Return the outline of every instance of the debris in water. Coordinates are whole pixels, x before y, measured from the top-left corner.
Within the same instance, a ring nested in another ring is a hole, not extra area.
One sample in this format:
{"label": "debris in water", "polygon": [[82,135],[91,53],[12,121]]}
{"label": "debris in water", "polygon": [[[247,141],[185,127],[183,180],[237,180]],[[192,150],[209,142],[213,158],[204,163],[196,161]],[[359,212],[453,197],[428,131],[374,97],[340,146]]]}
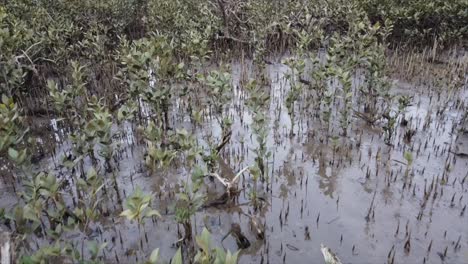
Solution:
{"label": "debris in water", "polygon": [[321,244],[321,251],[325,260],[326,264],[342,264],[341,260],[340,260],[336,254],[331,251],[331,249]]}

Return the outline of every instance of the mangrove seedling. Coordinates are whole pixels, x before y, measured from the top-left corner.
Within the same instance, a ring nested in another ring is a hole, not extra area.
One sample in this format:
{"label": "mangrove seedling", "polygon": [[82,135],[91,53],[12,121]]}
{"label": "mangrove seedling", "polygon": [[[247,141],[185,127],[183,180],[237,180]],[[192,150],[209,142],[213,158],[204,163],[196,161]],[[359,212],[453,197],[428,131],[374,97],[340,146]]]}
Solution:
{"label": "mangrove seedling", "polygon": [[160,213],[156,210],[150,207],[153,194],[144,194],[140,187],[138,185],[131,196],[129,196],[125,202],[127,209],[123,211],[120,215],[125,217],[129,220],[136,220],[139,228],[143,224],[145,219],[155,217],[153,216],[161,217]]}
{"label": "mangrove seedling", "polygon": [[204,264],[218,263],[229,264],[236,264],[240,250],[233,254],[228,250],[227,253],[221,248],[217,248],[213,249],[211,243],[211,235],[208,230],[204,228],[200,236],[196,236],[196,241],[199,249],[194,259],[195,263]]}

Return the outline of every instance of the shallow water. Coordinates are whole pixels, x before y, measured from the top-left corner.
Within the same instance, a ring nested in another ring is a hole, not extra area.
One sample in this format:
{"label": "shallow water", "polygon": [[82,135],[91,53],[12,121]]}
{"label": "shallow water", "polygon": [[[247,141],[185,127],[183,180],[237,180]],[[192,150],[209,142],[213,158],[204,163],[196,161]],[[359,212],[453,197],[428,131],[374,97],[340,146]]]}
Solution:
{"label": "shallow water", "polygon": [[[457,126],[466,110],[468,99],[467,87],[436,93],[435,89],[397,80],[391,92],[396,95],[413,95],[413,100],[405,115],[409,122],[407,128],[398,126],[392,147],[384,144],[381,123],[372,128],[359,118],[353,117],[347,137],[337,137],[334,141],[329,135],[339,135],[338,117],[331,127],[330,133],[326,132],[320,119],[320,114],[303,99],[296,105],[296,117],[292,122],[284,103],[290,85],[284,76],[291,70],[283,64],[277,63],[267,66],[270,96],[268,146],[272,154],[268,161],[269,191],[259,187],[258,195],[267,202],[256,213],[248,202],[253,180],[246,172],[239,183],[243,188],[237,205],[212,207],[201,210],[195,215],[193,223],[198,234],[205,226],[211,232],[214,245],[222,246],[234,252],[238,249],[231,235],[221,243],[221,239],[229,230],[232,223],[239,223],[244,234],[253,244],[241,253],[240,263],[324,263],[320,247],[322,243],[332,249],[344,263],[386,263],[394,254],[395,263],[468,263],[468,228],[467,213],[461,214],[468,201],[468,158],[457,156],[451,151],[457,137]],[[136,186],[156,194],[155,206],[164,216],[155,222],[146,220],[147,242],[137,225],[118,216],[123,206],[117,203],[117,195],[114,191],[108,204],[109,216],[103,216],[100,223],[92,224],[93,231],[87,238],[110,243],[105,251],[106,262],[143,262],[154,249],[159,247],[162,259],[170,260],[176,250],[174,243],[178,240],[177,227],[173,213],[174,196],[189,173],[180,160],[168,170],[149,174],[144,167],[145,144],[139,144],[132,123],[114,128],[124,133],[115,140],[120,143],[121,151],[117,170],[105,176],[110,181],[115,174],[121,198],[128,196]],[[252,74],[247,64],[232,63],[233,99],[228,111],[233,120],[231,141],[222,151],[219,173],[229,179],[241,169],[254,163],[256,143],[252,128],[252,113],[245,105],[246,92],[238,84],[245,74]],[[186,108],[187,98],[179,98],[172,103],[171,123],[174,128],[185,128],[196,136],[198,144],[207,147],[207,137],[221,138],[221,129],[217,121],[207,115],[201,128],[192,126]],[[265,240],[257,240],[250,228],[249,218],[246,214],[256,216],[265,226]],[[10,188],[2,182],[0,186],[2,190],[0,207],[11,207],[15,200]],[[222,194],[222,185],[206,180],[206,192],[212,197]],[[63,170],[56,167],[49,157],[37,164],[42,169],[49,168],[58,173]],[[409,144],[403,141],[403,134],[410,128],[417,131]],[[81,249],[82,234],[77,233],[68,237]],[[404,152],[411,152],[414,160],[406,175],[407,167]],[[66,142],[55,149],[60,158],[70,146]],[[424,193],[432,183],[433,188],[424,207]],[[363,78],[355,76],[352,87],[358,87]],[[291,123],[294,122],[294,136],[290,137]],[[337,116],[337,106],[340,102],[336,100],[333,115]],[[354,88],[354,105],[359,96]],[[310,239],[305,235],[307,228],[310,234]],[[140,240],[144,240],[142,252]],[[410,240],[410,248],[404,246]],[[457,239],[459,247],[455,250]]]}

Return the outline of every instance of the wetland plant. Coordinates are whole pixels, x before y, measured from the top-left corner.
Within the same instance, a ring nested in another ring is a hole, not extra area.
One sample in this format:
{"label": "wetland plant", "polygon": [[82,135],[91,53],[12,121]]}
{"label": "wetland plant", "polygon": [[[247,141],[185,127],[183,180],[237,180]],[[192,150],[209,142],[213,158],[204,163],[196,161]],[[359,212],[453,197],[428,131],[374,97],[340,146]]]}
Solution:
{"label": "wetland plant", "polygon": [[204,228],[201,234],[196,237],[196,242],[199,249],[194,259],[195,263],[206,264],[217,263],[232,264],[236,264],[237,262],[240,250],[233,254],[228,250],[227,253],[224,249],[218,248],[212,248],[211,235],[208,230]]}
{"label": "wetland plant", "polygon": [[151,201],[153,197],[153,194],[144,194],[140,187],[136,187],[134,191],[126,200],[125,204],[127,209],[126,209],[119,215],[125,217],[129,220],[136,220],[138,225],[139,230],[144,224],[144,220],[147,218],[157,217],[161,217],[160,213],[156,210],[151,208]]}
{"label": "wetland plant", "polygon": [[1,98],[0,111],[0,154],[7,154],[7,157],[13,162],[20,165],[28,161],[28,149],[25,144],[27,139],[25,137],[30,129],[24,127],[22,121],[23,117],[20,115],[20,111],[17,104],[14,102],[13,98],[9,98],[4,93]]}
{"label": "wetland plant", "polygon": [[179,240],[186,243],[192,243],[192,219],[197,211],[201,209],[206,199],[206,195],[202,192],[201,187],[203,183],[203,179],[204,173],[202,169],[197,166],[192,173],[191,182],[183,182],[183,187],[182,191],[177,194],[177,200],[175,204],[175,218],[176,222],[182,225],[184,229],[184,236]]}
{"label": "wetland plant", "polygon": [[284,64],[288,65],[291,69],[291,73],[287,74],[285,78],[289,81],[290,89],[287,94],[285,104],[291,119],[291,125],[290,136],[294,135],[295,111],[295,107],[296,101],[300,98],[303,91],[303,84],[299,80],[304,73],[305,66],[305,59],[300,57],[298,58],[290,58],[284,61]]}
{"label": "wetland plant", "polygon": [[258,145],[255,151],[256,156],[255,160],[256,162],[256,166],[260,173],[261,179],[263,182],[268,181],[266,165],[267,165],[266,161],[270,158],[271,154],[268,150],[267,146],[268,126],[269,119],[267,113],[269,109],[270,98],[269,94],[265,93],[257,84],[255,80],[251,80],[246,86],[246,89],[249,93],[249,98],[247,101],[247,105],[250,109],[254,115],[253,120],[252,129],[256,136],[256,140]]}
{"label": "wetland plant", "polygon": [[[466,38],[466,5],[462,0],[442,1],[437,0],[396,2],[391,0],[311,1],[196,1],[192,0],[72,1],[21,0],[3,1],[0,7],[0,160],[1,193],[0,228],[10,231],[19,263],[87,263],[134,262],[161,263],[158,249],[148,252],[155,240],[147,236],[148,219],[152,220],[151,232],[163,232],[157,209],[165,204],[165,199],[173,199],[173,214],[166,208],[165,222],[177,223],[184,232],[171,264],[249,262],[249,254],[234,253],[215,247],[207,228],[193,238],[197,226],[195,214],[204,208],[219,205],[208,212],[220,220],[239,212],[229,231],[240,248],[252,246],[240,224],[248,216],[252,233],[264,243],[253,244],[252,251],[261,254],[260,263],[287,262],[282,241],[279,249],[265,237],[265,231],[278,232],[276,221],[265,224],[280,202],[287,203],[287,210],[280,213],[280,229],[292,215],[296,198],[302,196],[300,215],[310,215],[310,189],[319,196],[322,180],[316,185],[308,173],[319,158],[319,169],[331,167],[344,173],[368,165],[364,188],[375,193],[365,220],[377,237],[381,231],[374,215],[393,203],[380,203],[381,179],[385,178],[384,200],[396,193],[401,185],[413,187],[413,199],[400,198],[406,203],[418,202],[418,191],[424,180],[423,202],[417,220],[428,228],[423,236],[411,232],[408,220],[403,250],[411,258],[420,253],[417,246],[410,250],[410,241],[425,239],[430,230],[423,215],[437,216],[442,211],[446,220],[453,213],[462,220],[465,215],[465,176],[458,173],[464,162],[464,153],[452,155],[452,149],[463,136],[455,135],[457,124],[467,118],[464,94],[466,63],[458,51]],[[386,158],[386,168],[382,170],[383,157],[394,154],[378,150],[372,165],[351,158],[367,146],[369,161],[373,150],[381,142],[370,131],[354,122],[353,114],[384,130],[384,142],[392,146],[389,151],[402,150],[406,164],[404,171],[405,181],[396,181],[400,171]],[[408,112],[414,90],[395,97],[390,78],[429,88],[417,91],[417,98],[430,98],[426,117],[423,121]],[[113,211],[138,224],[140,248],[131,248],[122,237],[132,235],[127,221],[116,221]],[[434,252],[444,261],[458,262],[461,255],[450,257],[448,252],[450,231],[434,242],[443,252]],[[429,163],[443,159],[442,174],[430,180],[426,168],[418,168],[424,158]],[[214,185],[205,181],[207,175],[221,183],[224,193],[213,202],[205,203]],[[281,116],[284,105],[291,120],[290,130],[286,132],[272,116]],[[321,250],[328,263],[340,263],[335,254],[322,245]],[[158,193],[144,193],[141,188],[149,180],[157,182]],[[130,186],[127,175],[135,189],[125,200],[124,209],[120,197],[128,188],[119,189],[119,185]],[[428,139],[413,138],[421,120]],[[256,214],[243,213],[246,194]],[[463,237],[458,235],[458,242],[453,241],[455,255],[464,244]],[[394,244],[387,257],[389,263],[395,262],[397,248]],[[351,262],[364,260],[365,254],[357,255],[353,244]],[[259,183],[264,183],[268,197],[259,197]],[[226,174],[222,162],[240,172]],[[229,67],[240,61],[240,76]],[[245,110],[252,114],[252,123],[244,122]],[[423,262],[430,261],[432,238]],[[315,238],[308,226],[305,230],[306,240]],[[458,47],[445,56],[444,50],[452,44]],[[401,146],[396,135],[402,135],[406,145]],[[300,248],[286,243],[288,249],[295,251]],[[256,76],[256,80],[246,83],[248,76]],[[292,225],[288,229],[296,236],[297,231]],[[337,214],[346,214],[337,204]],[[318,132],[320,144],[313,141]],[[248,169],[250,177],[241,177]],[[398,134],[398,124],[405,128]],[[368,189],[375,180],[375,190]],[[292,140],[283,141],[287,133]],[[398,207],[404,213],[409,207]],[[149,173],[153,177],[138,177]]]}

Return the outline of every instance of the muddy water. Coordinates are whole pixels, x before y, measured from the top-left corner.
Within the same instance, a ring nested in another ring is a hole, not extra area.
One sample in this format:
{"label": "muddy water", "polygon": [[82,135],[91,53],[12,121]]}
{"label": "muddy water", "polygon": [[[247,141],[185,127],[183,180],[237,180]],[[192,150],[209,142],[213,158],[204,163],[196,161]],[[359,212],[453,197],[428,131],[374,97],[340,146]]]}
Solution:
{"label": "muddy water", "polygon": [[[468,231],[466,216],[459,216],[467,201],[466,183],[461,183],[468,174],[468,160],[450,155],[449,150],[456,137],[452,130],[464,113],[456,109],[451,100],[459,98],[466,102],[466,92],[441,96],[437,101],[426,87],[415,87],[407,83],[397,82],[392,93],[414,95],[414,105],[407,109],[406,118],[411,120],[409,127],[417,131],[411,143],[405,144],[401,139],[405,129],[400,128],[395,138],[393,149],[383,143],[382,130],[367,127],[361,120],[354,120],[349,138],[339,138],[339,150],[333,151],[333,143],[326,139],[318,121],[307,117],[298,121],[296,136],[290,139],[288,132],[291,123],[282,103],[289,84],[281,77],[287,70],[283,65],[273,65],[271,69],[273,99],[271,109],[281,109],[279,113],[272,112],[270,116],[279,116],[280,126],[275,128],[272,123],[269,142],[274,154],[270,165],[273,186],[267,207],[260,215],[265,218],[267,238],[264,245],[245,252],[241,262],[258,263],[263,260],[272,263],[321,263],[320,244],[324,243],[336,251],[344,263],[373,263],[386,262],[391,250],[397,263],[439,263],[443,260],[449,263],[468,263],[467,239]],[[438,185],[423,210],[424,186],[443,176],[449,179],[442,185]],[[248,218],[229,213],[223,225],[225,231],[231,222],[244,222],[243,229],[249,231]],[[404,176],[406,167],[403,152],[413,152],[414,161],[408,176]],[[434,113],[441,107],[448,107],[441,116]],[[463,246],[458,250],[453,249],[459,238]],[[373,203],[371,219],[365,220]],[[248,127],[239,134],[249,135]],[[235,244],[231,241],[230,249],[235,250]],[[307,228],[310,234],[310,240],[305,235]],[[403,249],[409,239],[409,248]],[[246,160],[254,159],[247,154]],[[427,250],[432,241],[431,252]],[[423,129],[424,121],[429,124]]]}
{"label": "muddy water", "polygon": [[[372,128],[359,118],[352,118],[348,136],[333,139],[328,135],[339,135],[338,120],[331,125],[330,133],[326,132],[317,111],[302,100],[297,104],[295,120],[291,120],[284,103],[290,86],[284,75],[290,72],[287,66],[278,63],[267,66],[270,94],[268,147],[272,154],[268,162],[269,183],[260,184],[258,194],[266,203],[257,213],[248,202],[253,182],[247,172],[241,180],[242,191],[237,205],[205,208],[196,214],[193,223],[198,234],[205,227],[211,231],[213,244],[234,251],[238,248],[231,235],[221,243],[221,239],[229,230],[232,223],[238,223],[251,244],[249,248],[242,251],[239,263],[324,263],[320,248],[322,243],[332,249],[344,263],[387,263],[393,256],[396,263],[468,263],[468,212],[461,214],[468,201],[468,158],[454,155],[451,151],[458,134],[456,128],[462,118],[468,102],[467,87],[437,93],[431,88],[397,80],[392,89],[393,94],[415,96],[405,115],[410,123],[405,127],[398,126],[392,146],[384,144],[381,123]],[[102,217],[100,224],[93,224],[87,238],[110,243],[104,253],[106,262],[143,262],[154,248],[160,248],[161,258],[169,260],[177,250],[174,244],[178,239],[178,227],[174,219],[173,208],[176,193],[189,174],[188,169],[179,164],[150,176],[144,167],[145,146],[137,143],[134,126],[129,124],[118,128],[123,134],[117,139],[122,149],[117,170],[105,176],[110,180],[116,176],[120,196],[125,199],[137,185],[156,194],[155,205],[164,217],[156,221],[147,220],[143,230],[139,231],[137,225],[119,217],[122,207],[115,192],[108,201],[109,215]],[[233,101],[229,113],[234,122],[231,141],[223,151],[219,163],[219,173],[229,178],[246,166],[254,164],[256,143],[252,128],[252,114],[245,104],[246,93],[239,85],[242,75],[251,73],[248,64],[232,63]],[[186,108],[186,99],[180,98],[173,103],[172,122],[174,128],[185,128],[195,135],[200,146],[206,146],[208,136],[220,138],[221,130],[217,120],[206,115],[202,128],[192,127]],[[265,225],[265,240],[258,240],[251,229],[248,215],[253,215]],[[1,207],[10,207],[15,201],[9,187],[2,185]],[[205,190],[211,198],[222,193],[222,185],[207,180]],[[49,168],[59,173],[63,169],[57,168],[49,157],[38,164],[42,169]],[[77,233],[66,238],[80,248],[83,234]],[[416,133],[410,142],[403,142],[403,133],[412,128]],[[411,152],[414,160],[408,167],[404,152]],[[70,147],[64,144],[56,150],[59,156]],[[357,76],[352,83],[357,88],[363,80]],[[425,201],[425,189],[429,198]],[[293,123],[293,137],[290,131]],[[355,101],[359,94],[355,91]]]}

